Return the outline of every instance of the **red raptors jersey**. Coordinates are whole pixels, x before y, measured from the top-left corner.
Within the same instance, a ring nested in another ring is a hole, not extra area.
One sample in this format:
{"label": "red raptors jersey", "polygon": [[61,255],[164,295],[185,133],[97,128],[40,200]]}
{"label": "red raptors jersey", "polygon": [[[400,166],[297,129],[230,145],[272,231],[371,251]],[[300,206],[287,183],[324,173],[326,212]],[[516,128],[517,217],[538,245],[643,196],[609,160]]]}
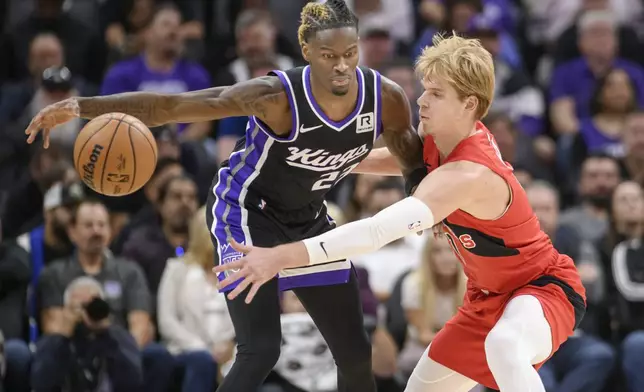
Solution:
{"label": "red raptors jersey", "polygon": [[463,264],[468,280],[468,288],[489,293],[508,293],[526,285],[544,275],[556,276],[571,285],[576,292],[583,295],[584,291],[580,284],[575,284],[579,279],[571,258],[560,256],[553,246],[548,236],[541,230],[540,225],[528,201],[526,193],[514,175],[512,167],[503,160],[492,134],[479,121],[476,133],[460,142],[445,160],[441,162],[439,152],[432,138],[426,137],[424,147],[424,160],[430,171],[445,163],[457,161],[471,161],[485,166],[503,178],[509,186],[511,193],[510,203],[502,216],[494,220],[481,220],[461,210],[455,211],[443,221],[444,229],[453,248]]}

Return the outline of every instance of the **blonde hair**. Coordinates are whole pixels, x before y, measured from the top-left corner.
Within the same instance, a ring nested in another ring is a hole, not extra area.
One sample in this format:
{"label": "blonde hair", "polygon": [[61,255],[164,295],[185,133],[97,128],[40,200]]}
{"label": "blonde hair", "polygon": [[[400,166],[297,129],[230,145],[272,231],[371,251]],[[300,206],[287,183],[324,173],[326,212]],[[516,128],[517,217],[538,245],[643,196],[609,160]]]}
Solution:
{"label": "blonde hair", "polygon": [[433,45],[424,48],[415,65],[417,75],[423,80],[430,80],[435,77],[446,80],[457,92],[461,100],[471,96],[477,97],[478,105],[475,119],[480,120],[487,114],[493,98],[495,87],[494,65],[491,54],[483,48],[479,40],[465,38],[454,35],[447,38],[440,34],[433,36]]}
{"label": "blonde hair", "polygon": [[195,213],[191,220],[189,231],[189,239],[188,248],[184,258],[185,264],[194,264],[199,265],[205,269],[211,269],[214,265],[214,257],[215,251],[206,220],[206,207],[204,206]]}
{"label": "blonde hair", "polygon": [[[431,328],[435,327],[436,299],[436,294],[437,290],[435,285],[436,275],[432,268],[433,262],[433,258],[432,246],[435,240],[431,237],[427,238],[423,251],[422,262],[420,268],[415,271],[413,277],[419,283],[421,300],[421,309],[423,313],[424,325]],[[455,291],[454,294],[454,315],[459,307],[462,305],[466,289],[466,277],[459,262]]]}

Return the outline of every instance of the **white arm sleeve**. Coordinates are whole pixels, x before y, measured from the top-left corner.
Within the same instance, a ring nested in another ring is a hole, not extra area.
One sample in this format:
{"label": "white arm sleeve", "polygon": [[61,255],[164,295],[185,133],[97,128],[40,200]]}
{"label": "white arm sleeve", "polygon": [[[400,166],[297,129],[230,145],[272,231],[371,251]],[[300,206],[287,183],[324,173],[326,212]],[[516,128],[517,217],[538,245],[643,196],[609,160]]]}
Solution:
{"label": "white arm sleeve", "polygon": [[311,265],[340,260],[366,253],[372,252],[395,240],[419,231],[430,228],[434,225],[433,213],[427,205],[419,199],[411,196],[384,209],[373,217],[349,223],[323,234],[303,241],[308,252]]}

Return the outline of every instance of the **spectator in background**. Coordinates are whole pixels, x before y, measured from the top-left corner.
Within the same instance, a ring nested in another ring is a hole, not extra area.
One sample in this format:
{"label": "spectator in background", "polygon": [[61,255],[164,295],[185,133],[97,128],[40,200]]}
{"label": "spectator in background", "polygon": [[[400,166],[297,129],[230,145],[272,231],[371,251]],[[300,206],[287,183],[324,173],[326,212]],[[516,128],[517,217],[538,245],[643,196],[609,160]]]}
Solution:
{"label": "spectator in background", "polygon": [[395,41],[391,37],[390,32],[383,23],[373,22],[370,24],[361,23],[361,28],[359,45],[360,51],[360,65],[374,69],[378,71],[382,72],[384,66],[395,53],[396,45]]}
{"label": "spectator in background", "polygon": [[[180,29],[182,18],[180,11],[171,2],[158,7],[150,18],[145,31],[145,44],[142,53],[134,58],[117,63],[108,72],[103,82],[101,91],[103,95],[134,91],[145,91],[161,93],[181,93],[189,91],[199,90],[211,87],[210,77],[201,65],[181,58],[181,54],[183,47],[183,40],[180,34]],[[178,130],[182,140],[201,141],[210,135],[211,125],[210,121],[190,124],[179,124]]]}
{"label": "spectator in background", "polygon": [[[561,64],[554,69],[550,85],[550,116],[555,132],[561,135],[573,135],[580,131],[579,119],[588,117],[590,113],[590,100],[597,84],[597,80],[603,76],[612,68],[622,69],[629,75],[635,87],[637,102],[641,105],[644,101],[644,70],[638,65],[617,56],[618,39],[616,35],[616,23],[612,14],[606,11],[588,11],[581,16],[578,23],[580,58]],[[571,141],[569,136],[564,143],[570,146]]]}
{"label": "spectator in background", "polygon": [[293,58],[277,53],[277,30],[269,13],[263,10],[255,9],[248,9],[241,12],[236,20],[235,29],[237,59],[228,65],[226,71],[212,70],[216,74],[215,85],[231,85],[252,79],[252,65],[260,61],[270,61],[276,65],[275,69],[284,70],[295,67]]}
{"label": "spectator in background", "polygon": [[511,164],[516,171],[527,171],[531,177],[553,181],[555,180],[552,172],[552,167],[543,158],[539,156],[539,142],[517,129],[515,124],[510,117],[502,112],[492,111],[484,118],[483,122],[493,135],[503,159]]}
{"label": "spectator in background", "polygon": [[[42,109],[51,104],[64,100],[73,96],[81,96],[82,94],[74,84],[71,73],[67,67],[50,67],[43,72],[41,83],[34,93],[32,98],[19,119],[14,124],[14,133],[23,133],[31,120]],[[51,142],[56,143],[69,154],[72,152],[75,139],[84,123],[84,119],[76,118],[64,124],[59,125],[52,129],[53,132],[50,138]]]}
{"label": "spectator in background", "polygon": [[576,264],[587,292],[587,312],[574,336],[568,339],[554,355],[540,370],[540,375],[548,392],[598,392],[602,391],[614,367],[616,356],[613,346],[600,339],[605,330],[601,330],[606,318],[604,279],[603,269],[596,252],[589,242],[580,240],[576,230],[559,224],[559,203],[557,190],[546,182],[535,182],[526,189],[527,197],[540,223],[542,230],[548,234],[557,250],[572,257]]}
{"label": "spectator in background", "polygon": [[143,271],[156,304],[156,297],[161,279],[168,259],[183,256],[189,239],[189,223],[198,206],[196,185],[191,178],[183,175],[171,178],[164,183],[159,190],[156,206],[160,219],[159,223],[154,222],[149,225],[142,226],[133,231],[129,239],[124,245],[123,256],[134,261],[139,264]]}
{"label": "spectator in background", "polygon": [[[374,175],[354,175],[356,176],[351,176],[353,180],[351,196],[348,199],[344,209],[346,221],[349,222],[369,216],[365,209],[365,204],[370,195],[373,188],[376,184],[386,179],[386,177]],[[344,205],[341,202],[340,205]]]}
{"label": "spectator in background", "polygon": [[4,384],[5,391],[29,392],[29,376],[32,354],[25,340],[24,332],[27,328],[25,324],[25,300],[27,296],[27,289],[31,276],[29,257],[24,250],[19,247],[15,240],[6,240],[0,243],[0,314],[4,316],[0,318],[0,392]]}
{"label": "spectator in background", "polygon": [[532,137],[539,137],[544,131],[543,115],[545,110],[541,91],[534,85],[527,74],[520,68],[512,65],[500,57],[502,27],[499,21],[495,21],[482,15],[477,15],[471,19],[468,28],[468,35],[481,41],[483,47],[493,55],[495,70],[495,94],[491,109],[493,111],[506,113],[516,123],[519,131]]}
{"label": "spectator in background", "polygon": [[580,178],[578,184],[578,192],[580,200],[580,204],[569,208],[562,213],[560,223],[576,229],[582,240],[589,241],[594,243],[604,236],[609,226],[609,208],[612,193],[620,181],[620,173],[618,163],[615,159],[607,155],[599,154],[594,154],[585,159],[581,167]]}
{"label": "spectator in background", "polygon": [[408,332],[406,341],[399,357],[399,368],[407,381],[416,364],[432,341],[435,335],[454,315],[458,307],[462,305],[466,289],[466,279],[458,260],[445,236],[434,238],[428,236],[422,251],[422,263],[404,278],[402,285],[402,295],[401,302],[408,324]]}
{"label": "spectator in background", "polygon": [[279,385],[275,391],[285,392],[293,390],[294,386],[297,390],[308,391],[332,392],[337,390],[337,368],[330,350],[322,335],[300,301],[292,291],[285,291],[282,297],[282,314],[280,319],[283,338],[280,356],[273,371],[282,379],[275,384]]}
{"label": "spectator in background", "polygon": [[30,43],[39,33],[50,32],[59,37],[65,49],[66,64],[73,73],[96,85],[100,84],[105,64],[105,48],[97,32],[80,20],[63,11],[64,0],[36,0],[35,10],[25,19],[19,22],[7,31],[7,35],[0,50],[3,55],[3,60],[0,64],[0,80],[4,81],[8,80],[19,81],[29,77],[28,63]]}
{"label": "spectator in background", "polygon": [[51,33],[44,32],[36,35],[30,43],[28,60],[29,76],[24,79],[17,82],[7,83],[2,87],[0,95],[0,124],[4,125],[18,119],[32,98],[35,91],[41,83],[43,73],[47,68],[64,66],[64,52],[62,44],[57,36]]}
{"label": "spectator in background", "polygon": [[[414,234],[392,242],[377,251],[360,256],[353,259],[355,265],[365,268],[369,274],[369,284],[380,301],[385,301],[389,296],[399,276],[405,272],[420,265],[420,257],[423,238]],[[403,185],[396,176],[375,184],[366,198],[363,212],[363,216],[373,216],[382,210],[403,199],[405,195]]]}
{"label": "spectator in background", "polygon": [[603,152],[619,159],[624,156],[622,137],[627,116],[637,107],[635,86],[627,73],[621,69],[614,69],[598,80],[595,92],[590,102],[590,111],[591,117],[581,119],[579,133],[577,137],[584,152]]}
{"label": "spectator in background", "polygon": [[175,364],[171,354],[161,345],[153,342],[154,328],[151,319],[151,299],[147,284],[140,267],[129,261],[112,257],[107,250],[107,245],[110,235],[109,216],[105,206],[96,201],[84,201],[75,210],[70,223],[69,234],[77,250],[73,256],[56,261],[42,271],[38,285],[38,296],[41,313],[41,328],[45,335],[40,341],[35,362],[43,360],[43,367],[35,366],[32,375],[32,382],[51,383],[41,385],[45,388],[52,384],[59,385],[60,377],[65,377],[65,372],[57,370],[56,364],[46,360],[60,352],[67,341],[63,336],[69,336],[73,330],[69,318],[71,314],[65,307],[65,289],[77,278],[86,276],[95,278],[102,287],[112,316],[111,323],[129,331],[141,353],[143,366],[145,390],[156,391],[163,391],[170,383]]}
{"label": "spectator in background", "polygon": [[[248,117],[228,117],[219,120],[218,127],[215,156],[219,165],[228,160],[230,156],[235,149],[237,142],[245,135],[248,122]],[[259,59],[249,60],[246,64],[250,73],[250,79],[263,76],[272,71],[280,68],[271,58],[257,58]]]}
{"label": "spectator in background", "polygon": [[28,232],[21,235],[17,238],[17,243],[27,255],[28,264],[31,269],[29,294],[27,298],[28,302],[27,314],[29,318],[29,342],[35,344],[38,337],[38,330],[37,325],[38,319],[35,290],[42,269],[51,264],[54,260],[69,257],[73,254],[73,245],[68,235],[69,226],[72,216],[72,212],[83,200],[84,196],[82,183],[73,183],[68,185],[58,182],[51,187],[45,195],[43,208],[44,212],[44,224]]}
{"label": "spectator in background", "polygon": [[397,57],[384,64],[382,68],[382,75],[390,79],[401,87],[404,91],[410,103],[412,118],[412,124],[418,124],[419,120],[417,99],[420,95],[419,90],[419,84],[414,73],[413,62],[409,59]]}
{"label": "spectator in background", "polygon": [[93,391],[110,390],[115,392],[136,390],[141,387],[143,380],[141,357],[135,340],[122,325],[114,322],[110,315],[110,308],[106,301],[106,294],[100,283],[91,277],[82,276],[73,280],[65,287],[62,301],[56,298],[55,302],[62,302],[62,308],[58,309],[60,314],[57,330],[52,330],[39,341],[38,348],[33,367],[31,384],[35,392],[45,392],[54,390],[77,391]]}
{"label": "spectator in background", "polygon": [[510,5],[507,0],[433,0],[444,4],[444,16],[437,28],[430,25],[422,34],[416,43],[411,57],[416,59],[425,46],[432,46],[432,37],[437,33],[451,34],[453,32],[460,34],[466,34],[472,19],[476,16],[486,19],[488,23],[500,26],[500,42],[499,57],[512,67],[521,67],[521,57],[513,37],[513,24]]}
{"label": "spectator in background", "polygon": [[639,109],[628,116],[624,125],[624,129],[622,137],[622,141],[625,155],[621,161],[622,175],[626,178],[630,178],[644,187],[644,111]]}
{"label": "spectator in background", "polygon": [[157,162],[153,175],[143,187],[143,192],[145,196],[146,202],[136,214],[131,217],[127,223],[113,240],[110,248],[117,256],[122,253],[124,244],[128,241],[133,231],[139,227],[152,225],[158,223],[158,212],[156,207],[161,186],[167,182],[170,178],[183,175],[185,171],[177,159],[170,158],[160,158]]}
{"label": "spectator in background", "polygon": [[[103,0],[100,7],[101,19],[101,28],[105,31],[104,36],[113,58],[120,58],[138,54],[144,47],[145,28],[148,22],[153,17],[155,6],[161,1],[151,0]],[[203,39],[204,35],[201,6],[197,0],[183,0],[173,2],[181,11],[185,21],[180,28],[181,37],[190,41]]]}
{"label": "spectator in background", "polygon": [[639,392],[644,391],[644,375],[641,370],[644,362],[644,298],[644,280],[642,276],[642,261],[644,257],[644,250],[641,245],[641,241],[644,234],[644,194],[641,187],[635,182],[623,182],[616,190],[614,200],[615,205],[614,210],[615,229],[619,243],[614,248],[611,259],[611,270],[614,281],[612,291],[612,305],[616,314],[615,318],[621,342],[622,369],[625,375],[629,391]]}
{"label": "spectator in background", "polygon": [[612,195],[610,219],[610,225],[604,237],[598,243],[598,248],[603,266],[606,272],[607,289],[613,300],[617,294],[616,287],[617,273],[623,272],[623,270],[616,270],[614,262],[614,252],[615,248],[619,243],[633,241],[638,241],[644,234],[642,198],[643,194],[642,188],[636,182],[627,180],[620,183],[615,189]]}
{"label": "spectator in background", "polygon": [[183,380],[183,392],[212,392],[218,372],[218,366],[228,362],[232,357],[235,333],[224,296],[220,294],[216,288],[216,275],[211,272],[215,251],[206,221],[205,206],[193,216],[190,226],[190,239],[185,256],[168,260],[160,285],[157,302],[159,331],[162,339],[170,351],[181,365],[186,368]]}
{"label": "spectator in background", "polygon": [[7,190],[1,218],[3,225],[4,237],[13,238],[38,226],[43,223],[43,209],[44,195],[51,186],[57,182],[71,183],[77,180],[78,176],[71,163],[67,160],[63,150],[53,144],[47,149],[38,148],[29,162],[26,172],[19,179],[8,183],[12,187]]}
{"label": "spectator in background", "polygon": [[[577,14],[582,16],[584,12],[591,11],[606,11],[611,13],[616,16],[616,30],[618,46],[617,51],[620,57],[635,62],[642,64],[644,63],[644,57],[641,50],[642,44],[638,38],[636,31],[631,27],[619,20],[618,14],[614,9],[615,2],[610,0],[578,0],[577,3],[581,3]],[[577,44],[579,32],[579,18],[560,35],[556,43],[554,52],[555,62],[557,65],[574,59],[580,56],[580,49]],[[635,4],[629,4],[627,10],[633,14],[637,14],[637,10],[635,10]],[[640,12],[642,6],[639,4]]]}

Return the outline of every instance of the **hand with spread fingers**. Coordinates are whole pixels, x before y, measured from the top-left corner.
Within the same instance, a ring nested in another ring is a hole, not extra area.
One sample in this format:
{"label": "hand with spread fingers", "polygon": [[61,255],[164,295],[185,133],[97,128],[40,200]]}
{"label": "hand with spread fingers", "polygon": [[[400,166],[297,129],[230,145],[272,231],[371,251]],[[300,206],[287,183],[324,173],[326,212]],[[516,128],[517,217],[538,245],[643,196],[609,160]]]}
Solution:
{"label": "hand with spread fingers", "polygon": [[59,102],[49,105],[41,110],[32,120],[25,132],[28,137],[27,143],[32,144],[39,132],[43,131],[43,138],[44,148],[49,148],[49,134],[52,128],[65,123],[80,116],[80,111],[78,103],[73,97]]}
{"label": "hand with spread fingers", "polygon": [[238,285],[227,295],[228,299],[233,299],[250,287],[250,290],[244,302],[250,303],[262,285],[276,277],[279,272],[286,268],[294,268],[308,265],[308,253],[303,243],[299,242],[280,246],[273,248],[265,248],[243,245],[231,240],[231,246],[237,251],[244,254],[242,258],[232,262],[223,264],[212,269],[217,274],[227,271],[232,271],[226,278],[219,283],[220,292],[232,284],[239,281]]}

